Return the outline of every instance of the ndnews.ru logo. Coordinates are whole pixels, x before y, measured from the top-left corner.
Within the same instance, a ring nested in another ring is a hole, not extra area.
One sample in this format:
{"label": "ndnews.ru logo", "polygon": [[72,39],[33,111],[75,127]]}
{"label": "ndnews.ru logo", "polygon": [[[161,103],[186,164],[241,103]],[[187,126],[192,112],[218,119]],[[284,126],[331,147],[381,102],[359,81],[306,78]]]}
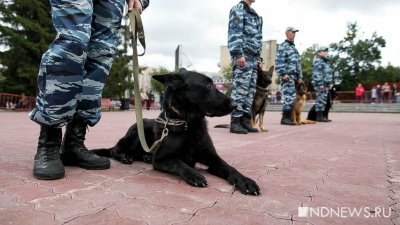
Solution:
{"label": "ndnews.ru logo", "polygon": [[298,217],[314,217],[327,218],[325,217],[334,218],[349,218],[356,217],[371,218],[378,217],[389,218],[391,215],[391,208],[379,207],[338,207],[334,208],[326,207],[319,207],[315,208],[309,207],[298,207]]}

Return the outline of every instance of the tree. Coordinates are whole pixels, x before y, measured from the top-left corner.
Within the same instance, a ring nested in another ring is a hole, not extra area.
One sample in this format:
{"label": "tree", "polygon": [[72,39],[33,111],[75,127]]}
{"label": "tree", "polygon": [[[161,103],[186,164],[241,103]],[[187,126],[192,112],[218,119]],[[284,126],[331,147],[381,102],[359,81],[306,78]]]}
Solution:
{"label": "tree", "polygon": [[0,46],[6,47],[0,54],[0,73],[2,78],[0,81],[0,92],[7,92],[19,94],[23,92],[27,95],[35,95],[37,90],[36,80],[38,71],[38,66],[40,62],[42,54],[47,50],[49,45],[55,37],[55,31],[52,25],[50,12],[51,10],[48,0],[15,0],[11,1],[3,1],[0,5],[0,15],[2,23],[0,23]]}
{"label": "tree", "polygon": [[344,90],[353,90],[356,85],[359,82],[363,83],[364,77],[367,72],[374,69],[381,61],[381,48],[385,47],[386,43],[383,37],[378,36],[376,32],[373,33],[370,39],[361,39],[359,36],[359,28],[356,22],[347,24],[348,30],[343,40],[339,41],[339,43],[334,43],[330,45],[332,56],[332,62],[334,74],[339,76],[335,76],[336,82],[341,82],[337,89]]}

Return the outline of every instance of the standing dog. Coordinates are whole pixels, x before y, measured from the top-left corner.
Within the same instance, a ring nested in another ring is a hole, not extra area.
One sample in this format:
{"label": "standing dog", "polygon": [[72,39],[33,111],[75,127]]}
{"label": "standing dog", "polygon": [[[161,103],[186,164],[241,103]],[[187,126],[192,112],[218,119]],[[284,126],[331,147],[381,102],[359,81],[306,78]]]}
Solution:
{"label": "standing dog", "polygon": [[306,103],[307,98],[306,96],[307,90],[306,85],[303,80],[300,82],[296,82],[296,98],[294,108],[292,112],[292,120],[296,125],[309,124],[315,124],[315,122],[313,121],[307,120],[303,121],[301,120],[301,116],[302,110],[303,110]]}
{"label": "standing dog", "polygon": [[195,168],[195,164],[199,163],[208,167],[208,172],[226,180],[244,194],[256,195],[260,194],[260,189],[256,182],[242,174],[223,160],[217,153],[207,130],[207,124],[205,116],[223,116],[228,114],[234,109],[235,105],[231,99],[217,90],[212,80],[206,76],[202,74],[181,69],[178,73],[152,76],[154,79],[165,85],[165,92],[162,104],[163,110],[157,119],[144,119],[144,125],[146,141],[149,146],[156,142],[160,144],[152,154],[147,153],[142,149],[138,136],[137,125],[135,124],[130,127],[125,136],[121,138],[115,146],[109,149],[101,149],[95,150],[96,154],[110,157],[130,165],[134,160],[147,161],[150,157],[154,169],[180,176],[185,181],[192,186],[201,187],[207,186],[207,182],[204,176]]}
{"label": "standing dog", "polygon": [[251,113],[251,123],[253,128],[255,128],[257,119],[259,123],[259,127],[262,132],[266,132],[268,131],[264,126],[264,115],[268,102],[268,87],[272,82],[272,77],[274,69],[274,66],[271,66],[268,71],[263,71],[259,66],[257,74],[256,91],[253,101]]}

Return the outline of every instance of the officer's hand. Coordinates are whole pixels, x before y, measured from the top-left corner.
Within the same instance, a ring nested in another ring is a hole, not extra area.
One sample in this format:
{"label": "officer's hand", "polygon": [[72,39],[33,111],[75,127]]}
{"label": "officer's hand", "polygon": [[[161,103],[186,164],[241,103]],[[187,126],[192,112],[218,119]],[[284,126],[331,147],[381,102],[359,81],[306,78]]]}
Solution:
{"label": "officer's hand", "polygon": [[290,79],[289,75],[286,74],[281,78],[285,81],[289,81]]}
{"label": "officer's hand", "polygon": [[142,13],[142,6],[140,1],[138,0],[128,0],[128,11],[132,11],[134,9],[138,10],[139,13]]}
{"label": "officer's hand", "polygon": [[236,59],[236,64],[240,67],[244,67],[246,63],[245,58],[243,55],[242,57],[240,57]]}
{"label": "officer's hand", "polygon": [[322,91],[324,89],[324,85],[320,85],[319,87]]}

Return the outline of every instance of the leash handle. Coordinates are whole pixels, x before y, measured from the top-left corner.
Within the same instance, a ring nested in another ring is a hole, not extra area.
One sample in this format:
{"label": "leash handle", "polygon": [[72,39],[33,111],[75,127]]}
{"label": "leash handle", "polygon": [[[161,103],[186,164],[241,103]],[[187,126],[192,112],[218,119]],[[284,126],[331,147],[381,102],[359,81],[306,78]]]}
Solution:
{"label": "leash handle", "polygon": [[[138,56],[144,55],[146,46],[145,43],[145,39],[143,26],[140,14],[137,10],[131,10],[128,14],[130,21],[132,36],[132,46],[133,52],[132,57],[134,80],[134,92],[135,106],[135,110],[137,125],[139,139],[142,147],[146,152],[150,153],[151,149],[148,146],[145,138],[143,120],[142,111],[142,107],[139,88],[139,67]],[[139,55],[137,49],[137,42],[138,38],[144,49],[143,53]]]}

